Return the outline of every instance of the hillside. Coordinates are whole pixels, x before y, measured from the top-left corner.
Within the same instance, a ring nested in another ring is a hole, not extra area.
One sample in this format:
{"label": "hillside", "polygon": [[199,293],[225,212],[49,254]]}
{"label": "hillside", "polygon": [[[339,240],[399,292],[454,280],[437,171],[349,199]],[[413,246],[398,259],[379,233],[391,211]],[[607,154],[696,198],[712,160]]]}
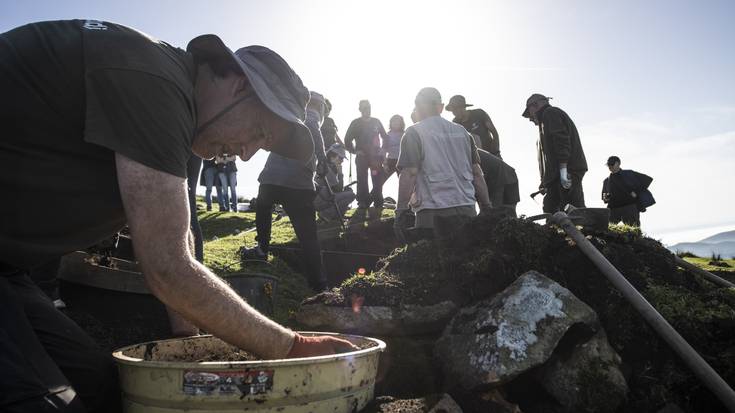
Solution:
{"label": "hillside", "polygon": [[735,230],[719,233],[696,242],[683,242],[666,247],[673,252],[690,252],[701,257],[708,257],[714,254],[719,255],[725,258],[735,257]]}

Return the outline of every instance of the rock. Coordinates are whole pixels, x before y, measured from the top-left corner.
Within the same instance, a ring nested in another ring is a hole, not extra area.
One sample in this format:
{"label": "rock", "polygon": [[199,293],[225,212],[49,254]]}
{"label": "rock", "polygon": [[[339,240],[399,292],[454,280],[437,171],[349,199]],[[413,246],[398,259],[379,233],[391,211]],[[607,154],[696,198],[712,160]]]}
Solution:
{"label": "rock", "polygon": [[407,398],[416,397],[416,395],[441,393],[443,376],[441,370],[437,366],[433,356],[433,349],[437,336],[414,336],[392,337],[380,336],[386,343],[387,347],[380,357],[375,389],[376,394],[389,394],[396,397]]}
{"label": "rock", "polygon": [[619,368],[622,360],[608,342],[604,331],[600,330],[588,341],[576,344],[563,355],[555,354],[537,374],[542,387],[563,406],[569,412],[589,411],[600,412],[614,412],[625,402],[628,389],[626,381]]}
{"label": "rock", "polygon": [[428,413],[463,413],[463,411],[450,395],[444,393],[441,398],[431,409]]}
{"label": "rock", "polygon": [[447,379],[457,381],[464,389],[472,389],[482,385],[498,385],[508,382],[518,375],[547,361],[551,356],[557,344],[572,326],[580,324],[586,325],[591,330],[598,330],[597,316],[592,309],[563,287],[534,270],[522,275],[505,290],[492,298],[460,310],[454,317],[436,344],[435,352],[442,364]]}
{"label": "rock", "polygon": [[393,307],[383,306],[332,306],[321,303],[303,304],[295,316],[296,321],[309,328],[316,329],[326,329],[330,331],[356,332],[365,335],[382,335],[397,336],[423,334],[441,331],[457,310],[457,305],[449,300],[432,305],[422,305],[406,304]]}
{"label": "rock", "polygon": [[519,406],[506,400],[504,395],[500,388],[494,388],[475,395],[468,400],[463,400],[464,403],[469,404],[466,408],[472,411],[478,411],[494,413],[523,413],[519,407]]}

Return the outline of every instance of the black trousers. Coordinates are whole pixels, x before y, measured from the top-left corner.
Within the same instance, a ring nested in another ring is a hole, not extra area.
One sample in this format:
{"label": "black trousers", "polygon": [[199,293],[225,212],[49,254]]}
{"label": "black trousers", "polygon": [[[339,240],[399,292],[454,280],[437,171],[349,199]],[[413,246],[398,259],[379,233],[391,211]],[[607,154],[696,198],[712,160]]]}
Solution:
{"label": "black trousers", "polygon": [[609,223],[616,224],[622,221],[625,224],[635,226],[640,226],[640,213],[637,204],[631,204],[621,207],[610,207],[610,216]]}
{"label": "black trousers", "polygon": [[543,201],[543,212],[552,214],[561,210],[568,204],[581,208],[585,207],[584,194],[583,192],[582,181],[584,174],[578,174],[569,172],[571,178],[572,184],[571,188],[567,190],[562,187],[559,179],[549,184],[546,189],[546,194]]}
{"label": "black trousers", "polygon": [[[378,207],[383,207],[383,198],[382,189],[387,177],[381,166],[381,162],[374,156],[361,154],[356,156],[355,162],[357,183],[357,198],[358,204],[361,208],[365,208],[369,207],[371,203]],[[372,182],[372,190],[369,190],[368,176],[369,174]],[[370,168],[372,163],[375,169]]]}
{"label": "black trousers", "polygon": [[270,243],[272,219],[272,208],[274,204],[281,204],[289,217],[301,247],[302,255],[303,270],[312,288],[319,291],[326,287],[326,278],[322,270],[322,264],[320,248],[317,236],[316,213],[314,206],[315,191],[294,189],[276,185],[260,184],[256,210],[256,223],[257,233],[256,240],[263,251],[267,253]]}
{"label": "black trousers", "polygon": [[0,412],[120,412],[121,405],[116,366],[110,354],[101,350],[87,334],[70,319],[54,307],[50,299],[37,287],[26,273],[17,271],[0,271]]}

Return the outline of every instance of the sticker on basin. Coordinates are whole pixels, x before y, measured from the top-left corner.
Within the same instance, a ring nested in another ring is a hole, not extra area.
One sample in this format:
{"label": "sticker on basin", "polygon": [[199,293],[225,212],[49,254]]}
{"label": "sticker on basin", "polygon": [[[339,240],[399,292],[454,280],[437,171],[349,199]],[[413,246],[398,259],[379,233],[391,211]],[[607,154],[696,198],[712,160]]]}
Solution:
{"label": "sticker on basin", "polygon": [[225,396],[234,394],[253,395],[263,394],[272,391],[274,370],[224,371],[194,371],[188,370],[183,372],[183,392],[188,395],[199,396],[215,396],[220,395]]}

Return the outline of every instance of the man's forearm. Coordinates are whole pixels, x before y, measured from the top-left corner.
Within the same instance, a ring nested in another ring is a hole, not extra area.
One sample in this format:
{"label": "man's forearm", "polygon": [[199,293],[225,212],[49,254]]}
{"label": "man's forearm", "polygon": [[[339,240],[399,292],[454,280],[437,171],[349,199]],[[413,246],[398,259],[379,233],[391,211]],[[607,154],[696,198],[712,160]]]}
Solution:
{"label": "man's forearm", "polygon": [[185,261],[185,265],[169,274],[146,274],[146,279],[153,293],[168,306],[204,330],[238,347],[254,353],[266,359],[285,358],[293,343],[294,333],[262,315],[250,306],[225,283],[202,265],[191,258]]}
{"label": "man's forearm", "polygon": [[417,177],[417,172],[416,168],[404,168],[399,176],[399,187],[397,205],[396,204],[397,209],[404,209],[408,208],[409,201],[414,191]]}

